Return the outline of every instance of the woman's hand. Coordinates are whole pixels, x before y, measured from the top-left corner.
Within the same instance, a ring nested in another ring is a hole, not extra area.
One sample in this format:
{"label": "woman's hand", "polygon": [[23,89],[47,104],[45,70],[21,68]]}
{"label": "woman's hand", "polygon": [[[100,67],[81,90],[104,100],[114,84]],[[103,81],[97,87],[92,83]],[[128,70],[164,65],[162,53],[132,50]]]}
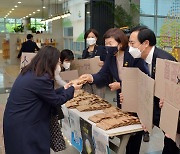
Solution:
{"label": "woman's hand", "polygon": [[160,99],[159,103],[159,107],[162,108],[164,103],[164,99]]}
{"label": "woman's hand", "polygon": [[64,89],[67,89],[71,86],[73,85],[70,83],[68,83],[64,85]]}
{"label": "woman's hand", "polygon": [[86,80],[87,82],[92,83],[93,81],[93,76],[90,74],[84,74],[82,75],[78,78]]}
{"label": "woman's hand", "polygon": [[109,86],[112,92],[113,91],[120,89],[120,82],[114,82],[110,84],[109,85]]}
{"label": "woman's hand", "polygon": [[122,104],[124,97],[123,99],[123,94],[121,93],[119,93],[120,99],[120,104]]}
{"label": "woman's hand", "polygon": [[73,86],[75,90],[77,90],[81,89],[83,84],[79,84],[75,83],[71,85]]}
{"label": "woman's hand", "polygon": [[98,65],[101,67],[104,65],[104,61],[99,61]]}

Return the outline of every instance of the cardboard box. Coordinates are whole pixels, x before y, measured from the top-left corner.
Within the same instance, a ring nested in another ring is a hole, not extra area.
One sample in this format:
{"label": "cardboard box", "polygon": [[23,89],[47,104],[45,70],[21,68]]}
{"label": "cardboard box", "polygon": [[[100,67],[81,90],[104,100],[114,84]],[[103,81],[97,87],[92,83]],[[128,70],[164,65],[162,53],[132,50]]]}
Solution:
{"label": "cardboard box", "polygon": [[165,102],[162,108],[161,115],[160,124],[160,128],[166,132],[170,137],[172,140],[176,141],[177,137],[177,127],[179,120],[178,121],[179,116],[180,106],[180,63],[163,59],[157,59],[156,66],[155,86],[155,95],[160,98],[164,99],[164,103]]}
{"label": "cardboard box", "polygon": [[154,80],[142,72],[137,68],[131,68],[125,67],[124,69],[123,67],[122,78],[122,92],[124,99],[123,98],[122,109],[123,111],[134,112],[136,112],[137,113],[139,118],[143,125],[145,125],[148,131],[150,132],[152,131],[153,123],[152,118],[153,120],[153,108],[154,88]]}
{"label": "cardboard box", "polygon": [[94,57],[96,58],[84,59],[76,59],[72,62],[71,66],[71,70],[78,70],[78,74],[80,75],[85,74],[94,74],[98,72],[101,68],[99,65],[99,61],[100,61],[99,57]]}
{"label": "cardboard box", "polygon": [[20,65],[20,69],[21,69],[31,62],[32,58],[37,54],[35,53],[22,52],[21,61]]}
{"label": "cardboard box", "polygon": [[68,83],[70,81],[78,78],[79,77],[78,72],[77,70],[72,70],[68,71],[60,72],[60,75],[62,79]]}

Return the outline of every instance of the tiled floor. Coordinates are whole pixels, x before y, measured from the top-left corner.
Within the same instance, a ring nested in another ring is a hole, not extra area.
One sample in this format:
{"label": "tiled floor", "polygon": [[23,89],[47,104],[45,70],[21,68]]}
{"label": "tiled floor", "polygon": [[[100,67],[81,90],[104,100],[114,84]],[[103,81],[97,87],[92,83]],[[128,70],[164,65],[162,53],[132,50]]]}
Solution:
{"label": "tiled floor", "polygon": [[[11,65],[9,65],[6,61],[2,59],[2,55],[0,52],[0,111],[1,109],[0,116],[0,132],[2,132],[2,123],[3,107],[6,102],[10,89],[19,72],[19,66]],[[155,127],[152,132],[150,138],[150,142],[145,143],[145,142],[142,141],[142,144],[140,154],[160,154],[162,153],[163,141],[163,135],[162,131]],[[79,154],[79,152],[73,147],[68,144],[70,143],[67,143],[67,148],[65,151],[59,152],[56,153],[52,151],[51,154]],[[114,97],[116,95],[108,90],[107,89],[106,95],[106,99],[111,102],[113,102],[112,101]],[[0,154],[4,153],[2,152],[3,146],[2,141],[1,140],[0,143]],[[111,152],[112,154],[114,153],[112,152]]]}

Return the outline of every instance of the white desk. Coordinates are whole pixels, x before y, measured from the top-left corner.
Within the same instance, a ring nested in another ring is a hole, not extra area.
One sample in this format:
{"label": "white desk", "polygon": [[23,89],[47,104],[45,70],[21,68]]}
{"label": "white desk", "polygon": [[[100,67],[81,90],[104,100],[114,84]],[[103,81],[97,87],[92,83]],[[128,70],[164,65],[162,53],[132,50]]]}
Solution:
{"label": "white desk", "polygon": [[95,127],[104,134],[108,135],[109,137],[113,137],[118,136],[119,140],[120,138],[120,143],[117,149],[116,148],[117,154],[123,154],[125,152],[126,146],[128,142],[129,138],[132,134],[136,132],[141,131],[143,130],[141,124],[137,124],[133,125],[125,126],[112,129],[106,131],[101,129],[101,128],[96,127],[96,124],[89,120],[88,119],[89,117],[94,115],[98,113],[103,113],[103,111],[102,110],[92,111],[84,112],[80,112],[76,109],[67,109],[64,104],[62,108],[64,110],[62,111],[67,110],[72,110],[70,111],[82,118],[86,121],[88,122]]}

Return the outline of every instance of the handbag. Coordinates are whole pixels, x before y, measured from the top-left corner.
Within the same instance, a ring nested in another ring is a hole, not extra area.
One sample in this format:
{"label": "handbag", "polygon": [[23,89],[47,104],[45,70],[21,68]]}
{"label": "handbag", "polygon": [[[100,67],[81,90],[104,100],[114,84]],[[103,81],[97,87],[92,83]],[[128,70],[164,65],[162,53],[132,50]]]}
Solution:
{"label": "handbag", "polygon": [[62,134],[60,125],[58,121],[58,117],[59,119],[58,115],[55,115],[51,114],[50,125],[50,136],[51,134],[50,145],[51,149],[55,152],[61,151],[66,149],[66,146],[64,138]]}

